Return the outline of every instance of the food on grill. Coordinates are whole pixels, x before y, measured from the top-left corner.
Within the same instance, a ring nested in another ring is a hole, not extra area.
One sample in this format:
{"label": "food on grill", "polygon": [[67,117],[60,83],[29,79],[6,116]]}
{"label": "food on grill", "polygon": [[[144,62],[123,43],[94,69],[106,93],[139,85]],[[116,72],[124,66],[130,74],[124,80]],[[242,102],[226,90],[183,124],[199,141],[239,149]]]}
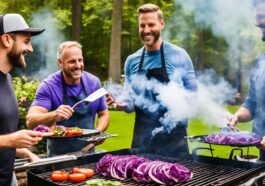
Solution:
{"label": "food on grill", "polygon": [[113,181],[100,179],[94,179],[92,180],[88,180],[86,183],[87,186],[122,186],[121,182],[117,181]]}
{"label": "food on grill", "polygon": [[146,161],[148,161],[147,159],[132,155],[114,156],[110,154],[108,154],[103,157],[100,160],[97,164],[96,168],[96,172],[101,174],[106,177],[117,178],[115,179],[123,180],[128,179],[126,178],[131,177],[131,175],[135,167]]}
{"label": "food on grill", "polygon": [[69,177],[69,173],[62,171],[53,171],[51,175],[51,180],[56,181],[54,182],[59,182],[66,181],[68,178]]}
{"label": "food on grill", "polygon": [[50,128],[44,125],[38,125],[37,127],[33,128],[34,131],[43,132],[50,132]]}
{"label": "food on grill", "polygon": [[81,182],[85,180],[86,178],[85,174],[77,173],[72,173],[74,174],[69,174],[69,180],[73,182],[77,182],[75,183],[80,182]]}
{"label": "food on grill", "polygon": [[153,181],[160,184],[167,185],[172,185],[176,183],[183,183],[187,182],[191,179],[193,175],[191,171],[182,165],[177,163],[170,163],[159,161],[150,161],[142,164],[134,170],[132,176],[135,181],[142,183],[149,183]]}
{"label": "food on grill", "polygon": [[245,131],[240,131],[242,132],[220,132],[214,133],[205,137],[205,141],[209,143],[220,144],[239,145],[259,145],[262,139],[261,137],[253,133]]}
{"label": "food on grill", "polygon": [[127,155],[115,156],[108,154],[103,157],[99,161],[96,166],[96,172],[106,177],[115,178],[119,180],[125,180],[132,177],[136,182],[143,183],[148,183],[155,182],[159,184],[170,185],[177,183],[184,183],[189,181],[192,177],[192,172],[187,168],[177,163],[169,163],[161,161],[152,161],[146,158],[140,157],[133,155]]}
{"label": "food on grill", "polygon": [[94,174],[94,170],[93,169],[85,168],[74,168],[72,172],[74,173],[78,173],[85,174],[86,178],[89,178],[93,176]]}

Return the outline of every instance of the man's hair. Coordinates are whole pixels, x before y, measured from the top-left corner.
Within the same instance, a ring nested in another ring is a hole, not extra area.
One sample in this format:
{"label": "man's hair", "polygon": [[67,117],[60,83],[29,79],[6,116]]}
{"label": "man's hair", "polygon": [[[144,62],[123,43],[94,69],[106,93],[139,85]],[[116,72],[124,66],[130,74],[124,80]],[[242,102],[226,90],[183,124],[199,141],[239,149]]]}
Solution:
{"label": "man's hair", "polygon": [[252,0],[253,6],[255,7],[260,4],[263,3],[265,3],[265,0]]}
{"label": "man's hair", "polygon": [[75,41],[67,41],[62,43],[58,46],[57,51],[57,59],[62,59],[63,55],[63,50],[66,48],[77,47],[81,49],[82,47],[83,46],[79,43]]}
{"label": "man's hair", "polygon": [[162,20],[163,18],[163,13],[160,8],[160,7],[154,4],[148,3],[149,4],[145,4],[141,6],[137,9],[138,16],[143,13],[148,13],[157,12],[159,20]]}

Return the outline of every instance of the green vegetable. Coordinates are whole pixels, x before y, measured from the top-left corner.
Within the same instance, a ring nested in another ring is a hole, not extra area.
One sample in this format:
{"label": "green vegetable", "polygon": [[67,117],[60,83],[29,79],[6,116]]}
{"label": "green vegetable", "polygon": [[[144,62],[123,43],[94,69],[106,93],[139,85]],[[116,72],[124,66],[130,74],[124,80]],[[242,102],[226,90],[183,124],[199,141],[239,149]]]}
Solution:
{"label": "green vegetable", "polygon": [[117,181],[113,181],[101,179],[91,179],[93,180],[89,180],[86,182],[86,186],[122,186],[121,182]]}

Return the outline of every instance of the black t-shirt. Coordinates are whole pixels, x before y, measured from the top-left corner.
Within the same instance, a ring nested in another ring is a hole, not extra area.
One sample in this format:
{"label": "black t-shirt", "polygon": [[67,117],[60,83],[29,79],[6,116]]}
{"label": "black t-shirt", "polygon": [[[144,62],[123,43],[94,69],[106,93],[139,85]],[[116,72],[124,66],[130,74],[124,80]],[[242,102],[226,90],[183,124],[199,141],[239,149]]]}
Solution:
{"label": "black t-shirt", "polygon": [[[8,74],[3,74],[0,70],[0,135],[7,134],[14,132],[17,130],[18,122],[18,104],[14,93],[14,89],[11,76]],[[10,186],[12,179],[13,169],[15,157],[15,148],[6,148],[4,149],[0,149],[0,185],[3,186]]]}

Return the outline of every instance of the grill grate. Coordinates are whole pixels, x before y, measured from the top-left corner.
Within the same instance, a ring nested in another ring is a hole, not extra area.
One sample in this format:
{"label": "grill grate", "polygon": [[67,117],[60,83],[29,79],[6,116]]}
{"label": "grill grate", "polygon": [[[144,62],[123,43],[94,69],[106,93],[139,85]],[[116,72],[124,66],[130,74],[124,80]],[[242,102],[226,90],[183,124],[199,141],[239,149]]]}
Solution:
{"label": "grill grate", "polygon": [[[146,154],[138,154],[138,156],[142,156],[148,158],[152,160],[160,160],[168,162],[178,162],[192,170],[193,174],[192,180],[185,184],[181,183],[176,185],[176,186],[180,185],[183,186],[187,185],[192,186],[208,186],[229,185],[233,185],[233,183],[239,183],[238,181],[247,176],[257,171],[257,167],[251,168],[243,168],[231,167],[224,165],[219,165],[200,162],[189,159],[183,159],[171,158],[162,156]],[[85,185],[85,181],[80,183],[75,183],[68,181],[57,183],[53,182],[50,178],[51,172],[44,172],[46,173],[35,174],[39,179],[48,181],[52,185]],[[151,186],[157,184],[144,184],[138,183],[131,179],[123,181],[119,181],[125,186],[129,186],[138,185],[138,186],[145,185]],[[92,168],[94,169],[96,165],[96,161],[92,163],[84,164],[78,167]],[[103,177],[97,174],[92,177],[92,179],[101,178],[101,179],[117,181],[118,180]],[[70,172],[72,171],[73,166],[67,168],[61,169],[59,170]]]}

